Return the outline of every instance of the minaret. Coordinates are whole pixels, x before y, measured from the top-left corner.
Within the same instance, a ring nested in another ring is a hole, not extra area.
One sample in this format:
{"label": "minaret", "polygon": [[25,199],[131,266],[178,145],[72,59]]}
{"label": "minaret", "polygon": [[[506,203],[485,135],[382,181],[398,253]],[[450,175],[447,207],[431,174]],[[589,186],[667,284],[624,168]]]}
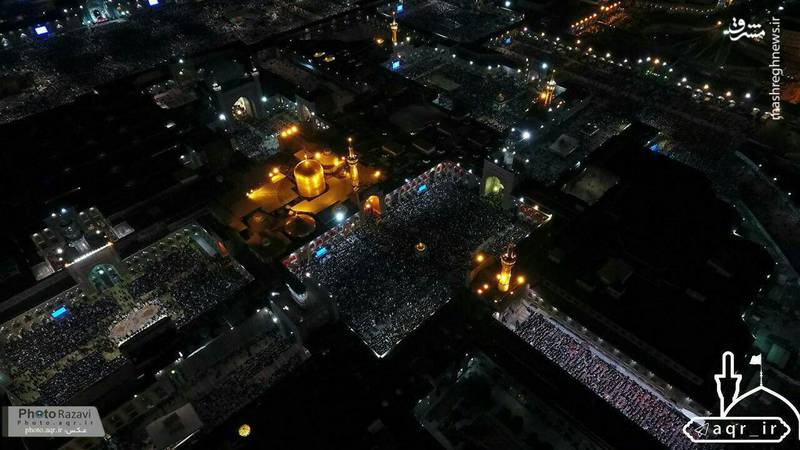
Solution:
{"label": "minaret", "polygon": [[396,21],[396,14],[397,13],[393,12],[392,17],[393,17],[393,21],[390,25],[390,29],[392,34],[392,41],[393,45],[397,45],[398,41],[398,24]]}
{"label": "minaret", "polygon": [[358,188],[359,184],[358,163],[359,160],[357,155],[354,150],[352,142],[352,137],[348,137],[348,156],[346,157],[346,161],[349,167],[352,185],[354,188]]}
{"label": "minaret", "polygon": [[513,244],[509,244],[505,253],[501,255],[500,259],[501,265],[501,271],[498,277],[498,290],[501,292],[507,292],[509,289],[512,271],[512,269],[516,261],[516,252]]}
{"label": "minaret", "polygon": [[542,103],[545,108],[549,107],[555,97],[555,93],[557,85],[551,72],[551,78],[546,84],[545,89],[541,92],[540,97]]}

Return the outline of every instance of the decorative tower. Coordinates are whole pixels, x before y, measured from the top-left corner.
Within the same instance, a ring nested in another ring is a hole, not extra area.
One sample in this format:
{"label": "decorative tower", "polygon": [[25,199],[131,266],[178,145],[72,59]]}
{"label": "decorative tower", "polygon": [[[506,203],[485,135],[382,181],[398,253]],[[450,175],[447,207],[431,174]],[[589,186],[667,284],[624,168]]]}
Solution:
{"label": "decorative tower", "polygon": [[500,259],[501,265],[501,271],[498,277],[498,290],[501,292],[506,292],[509,290],[512,270],[516,262],[516,253],[513,244],[510,243],[505,253],[501,255]]}
{"label": "decorative tower", "polygon": [[392,14],[393,20],[390,25],[390,28],[392,36],[392,41],[393,45],[397,45],[398,43],[398,24],[396,21],[396,14],[394,11]]}
{"label": "decorative tower", "polygon": [[540,95],[540,99],[542,104],[545,108],[549,107],[555,97],[555,93],[557,85],[554,79],[552,73],[550,80],[546,83],[545,88],[541,91]]}
{"label": "decorative tower", "polygon": [[346,157],[346,161],[348,165],[351,178],[351,182],[354,189],[358,189],[359,185],[358,160],[359,162],[358,155],[355,153],[352,142],[352,137],[348,137],[348,156]]}

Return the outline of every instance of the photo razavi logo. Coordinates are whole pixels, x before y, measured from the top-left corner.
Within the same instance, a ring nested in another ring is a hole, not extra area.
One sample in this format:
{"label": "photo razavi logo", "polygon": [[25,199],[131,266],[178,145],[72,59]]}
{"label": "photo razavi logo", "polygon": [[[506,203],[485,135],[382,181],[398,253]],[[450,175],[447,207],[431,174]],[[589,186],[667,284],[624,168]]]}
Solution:
{"label": "photo razavi logo", "polygon": [[[791,434],[800,442],[800,413],[794,405],[781,395],[763,385],[763,372],[761,354],[751,357],[750,364],[759,365],[759,385],[740,395],[741,374],[735,373],[733,352],[725,352],[722,356],[722,373],[715,375],[715,379],[720,409],[718,416],[693,418],[683,428],[683,433],[696,443],[729,443],[733,444],[744,443],[781,443]],[[753,400],[760,396],[768,396],[775,400],[773,403],[782,405],[787,412],[782,416],[750,416],[737,414],[748,400]],[[792,421],[790,425],[784,418]]]}

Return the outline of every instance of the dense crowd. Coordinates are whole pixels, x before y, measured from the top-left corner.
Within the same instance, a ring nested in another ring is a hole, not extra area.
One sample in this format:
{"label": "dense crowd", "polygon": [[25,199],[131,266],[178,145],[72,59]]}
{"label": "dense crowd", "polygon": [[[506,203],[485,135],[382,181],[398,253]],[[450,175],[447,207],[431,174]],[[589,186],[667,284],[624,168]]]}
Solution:
{"label": "dense crowd", "polygon": [[34,75],[33,88],[19,95],[0,99],[0,123],[10,121],[72,101],[78,96],[90,92],[92,88],[130,74],[149,69],[179,55],[187,55],[226,44],[237,39],[253,40],[298,27],[302,24],[344,11],[349,7],[347,2],[290,2],[283,0],[248,0],[226,1],[216,0],[199,3],[191,2],[163,5],[157,9],[145,8],[112,23],[66,31],[47,38],[16,42],[0,50],[0,73],[10,75]]}
{"label": "dense crowd", "polygon": [[127,362],[121,355],[109,361],[99,352],[95,351],[70,364],[63,369],[57,372],[40,387],[40,397],[36,403],[42,405],[65,405],[76,394],[97,381],[113,373]]}
{"label": "dense crowd", "polygon": [[[307,272],[330,292],[336,300],[344,320],[377,355],[384,355],[450,299],[452,286],[463,282],[471,252],[488,239],[501,233],[511,226],[511,221],[497,206],[482,199],[470,188],[456,181],[447,180],[429,184],[422,193],[413,192],[393,205],[379,222],[365,220],[337,242],[332,243],[326,256],[310,261],[300,272]],[[420,252],[416,247],[421,241],[426,249]]]}
{"label": "dense crowd", "polygon": [[682,428],[687,420],[665,401],[635,381],[619,367],[600,357],[591,350],[588,345],[530,307],[526,312],[527,317],[507,313],[502,319],[517,335],[618,410],[635,423],[671,449],[687,449],[692,447],[691,443],[682,433]]}
{"label": "dense crowd", "polygon": [[94,301],[83,300],[68,306],[67,310],[61,317],[49,319],[22,332],[19,338],[13,338],[3,343],[2,361],[4,366],[9,365],[21,372],[28,371],[32,373],[41,372],[71,352],[92,340],[106,330],[106,326],[119,308],[118,304],[108,297],[101,297]]}
{"label": "dense crowd", "polygon": [[178,327],[182,326],[239,290],[250,281],[250,276],[239,266],[231,260],[219,257],[210,258],[202,255],[198,249],[189,243],[177,243],[162,249],[151,259],[139,260],[137,269],[142,273],[127,286],[134,298],[141,298],[146,296],[173,299],[168,305],[176,308],[172,315]]}
{"label": "dense crowd", "polygon": [[[440,104],[450,103],[455,96],[456,102],[480,122],[500,132],[504,132],[524,118],[531,104],[531,99],[525,85],[525,76],[523,72],[496,65],[490,66],[475,63],[456,56],[444,47],[417,46],[404,48],[401,52],[401,66],[396,70],[404,76],[430,87],[436,87],[440,93]],[[386,62],[386,67],[391,68],[394,58]]]}
{"label": "dense crowd", "polygon": [[[461,42],[471,42],[483,36],[496,32],[512,23],[519,21],[523,17],[508,9],[500,8],[490,2],[477,2],[466,0],[420,0],[420,1],[406,1],[403,22],[411,24],[415,28],[424,30],[445,36],[450,39]],[[387,7],[387,12],[395,6]]]}
{"label": "dense crowd", "polygon": [[212,390],[204,395],[196,404],[204,422],[208,424],[218,424],[261,394],[270,386],[287,374],[303,360],[300,353],[294,353],[279,359],[291,349],[293,342],[285,337],[276,327],[265,330],[266,335],[242,351],[235,354],[227,361],[216,366],[211,373],[203,374],[212,380]]}
{"label": "dense crowd", "polygon": [[20,337],[10,337],[0,344],[0,367],[11,372],[14,384],[13,390],[16,394],[39,392],[40,397],[35,400],[36,404],[56,405],[61,404],[82,389],[114,371],[123,361],[108,361],[95,349],[89,356],[81,357],[85,348],[91,347],[104,337],[108,325],[119,309],[119,305],[109,297],[102,296],[94,300],[81,299],[66,306],[66,312],[55,318],[48,318],[40,323],[35,323],[20,333]]}

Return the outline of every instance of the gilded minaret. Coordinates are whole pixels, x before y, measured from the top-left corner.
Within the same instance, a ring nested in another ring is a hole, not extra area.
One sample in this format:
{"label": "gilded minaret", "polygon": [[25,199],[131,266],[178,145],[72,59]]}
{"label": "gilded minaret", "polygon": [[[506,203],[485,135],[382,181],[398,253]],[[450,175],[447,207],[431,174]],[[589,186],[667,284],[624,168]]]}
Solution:
{"label": "gilded minaret", "polygon": [[510,243],[505,253],[501,255],[500,259],[501,265],[501,271],[498,277],[498,290],[502,292],[506,292],[509,290],[512,270],[516,262],[516,253],[513,244]]}
{"label": "gilded minaret", "polygon": [[348,165],[351,178],[352,186],[357,189],[359,185],[358,160],[359,162],[358,155],[355,153],[352,142],[352,137],[348,137],[348,156],[346,157],[346,161]]}
{"label": "gilded minaret", "polygon": [[553,100],[555,96],[555,92],[557,86],[552,74],[550,80],[546,84],[545,89],[541,92],[540,96],[542,103],[544,107],[549,107]]}
{"label": "gilded minaret", "polygon": [[396,15],[393,11],[392,17],[393,15],[393,20],[391,24],[390,23],[390,28],[392,36],[392,41],[393,45],[397,45],[398,41],[398,24],[396,21]]}

